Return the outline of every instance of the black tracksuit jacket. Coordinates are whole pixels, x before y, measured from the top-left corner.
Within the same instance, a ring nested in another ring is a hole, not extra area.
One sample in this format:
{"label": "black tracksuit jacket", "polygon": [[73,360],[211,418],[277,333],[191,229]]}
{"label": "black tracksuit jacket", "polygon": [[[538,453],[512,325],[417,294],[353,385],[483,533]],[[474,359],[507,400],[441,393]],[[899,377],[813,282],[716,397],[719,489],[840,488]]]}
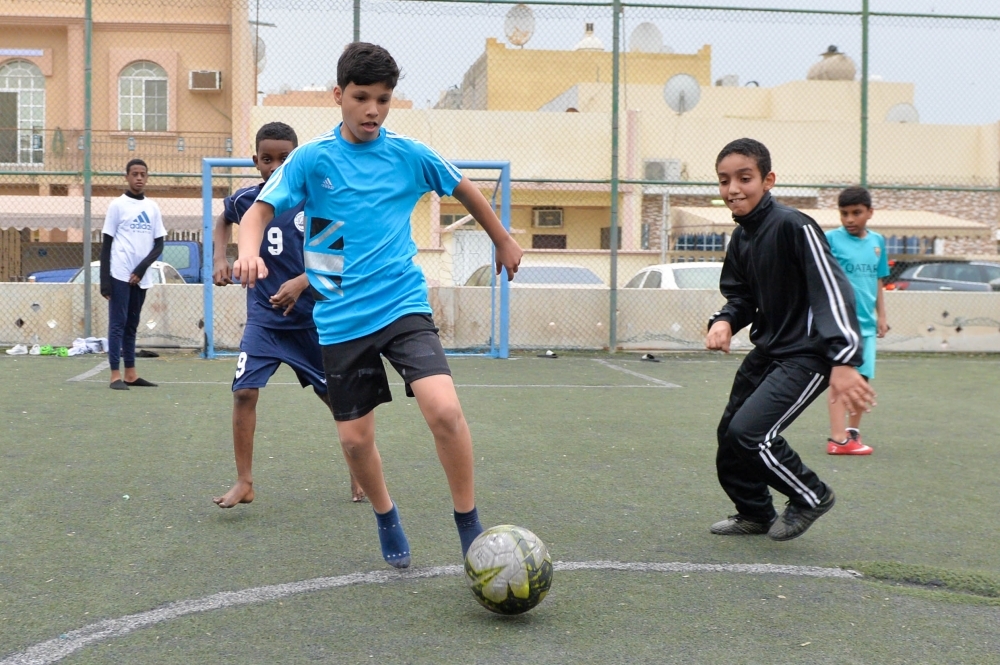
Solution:
{"label": "black tracksuit jacket", "polygon": [[857,320],[853,289],[831,251],[824,233],[813,219],[796,209],[777,203],[767,192],[755,209],[744,217],[733,216],[738,225],[732,235],[721,273],[720,289],[728,303],[710,318],[709,327],[718,320],[728,321],[734,333],[751,324],[750,339],[758,352],[777,360],[793,359],[827,376],[831,366],[842,365],[860,366],[862,362],[862,341]]}

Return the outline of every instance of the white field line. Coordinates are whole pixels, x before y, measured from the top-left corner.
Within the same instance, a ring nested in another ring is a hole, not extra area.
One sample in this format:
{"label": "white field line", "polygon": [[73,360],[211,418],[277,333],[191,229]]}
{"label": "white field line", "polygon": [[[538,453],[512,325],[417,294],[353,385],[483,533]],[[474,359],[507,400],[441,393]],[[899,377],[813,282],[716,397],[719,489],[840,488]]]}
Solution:
{"label": "white field line", "polygon": [[100,363],[95,367],[83,373],[69,379],[67,379],[67,382],[77,382],[86,380],[110,368],[109,362],[105,360]]}
{"label": "white field line", "polygon": [[[456,383],[455,387],[460,389],[473,388],[493,388],[512,389],[523,388],[544,389],[548,388],[569,389],[618,389],[622,388],[641,389],[658,389],[680,387],[673,384],[658,381],[658,385],[617,385],[585,384],[464,384]],[[233,381],[156,381],[160,385],[231,385]],[[292,386],[301,387],[298,382],[283,382],[269,381],[267,386]],[[389,386],[403,387],[404,383],[389,382]],[[103,382],[95,379],[88,382]]]}
{"label": "white field line", "polygon": [[[463,566],[453,565],[401,571],[385,570],[320,578],[214,594],[203,598],[174,602],[153,610],[97,622],[30,647],[22,652],[13,654],[0,661],[0,665],[47,665],[58,661],[90,644],[124,636],[143,628],[191,614],[272,601],[303,593],[363,584],[376,584],[460,575],[464,573]],[[694,573],[729,572],[755,575],[768,574],[829,578],[854,579],[862,577],[857,571],[843,569],[804,566],[760,564],[634,563],[607,561],[587,562],[554,562],[554,571],[611,570],[630,572]]]}
{"label": "white field line", "polygon": [[680,388],[681,386],[634,371],[602,359],[593,359],[598,363],[609,368],[640,378],[644,379],[665,388]]}

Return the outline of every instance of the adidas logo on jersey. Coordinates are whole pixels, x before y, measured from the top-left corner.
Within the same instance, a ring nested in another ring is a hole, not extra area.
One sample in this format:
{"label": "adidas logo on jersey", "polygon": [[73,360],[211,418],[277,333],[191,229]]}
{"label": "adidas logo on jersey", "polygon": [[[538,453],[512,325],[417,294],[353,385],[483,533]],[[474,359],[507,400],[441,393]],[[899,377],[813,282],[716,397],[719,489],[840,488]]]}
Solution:
{"label": "adidas logo on jersey", "polygon": [[142,211],[139,216],[130,222],[129,227],[130,230],[141,231],[152,231],[152,223],[149,217],[145,211]]}
{"label": "adidas logo on jersey", "polygon": [[321,184],[322,187],[331,190],[335,189],[332,183],[328,177],[325,177]]}

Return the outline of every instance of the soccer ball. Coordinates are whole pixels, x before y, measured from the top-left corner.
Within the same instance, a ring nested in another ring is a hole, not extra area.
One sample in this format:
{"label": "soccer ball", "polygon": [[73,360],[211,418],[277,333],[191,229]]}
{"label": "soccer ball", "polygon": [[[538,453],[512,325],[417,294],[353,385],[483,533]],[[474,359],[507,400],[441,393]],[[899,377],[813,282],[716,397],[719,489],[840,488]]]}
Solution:
{"label": "soccer ball", "polygon": [[511,525],[500,525],[484,531],[472,542],[465,559],[465,571],[469,585],[477,601],[492,612],[508,615],[518,614],[528,611],[540,602],[548,592],[552,583],[553,569],[551,558],[545,545],[534,533],[522,527]]}

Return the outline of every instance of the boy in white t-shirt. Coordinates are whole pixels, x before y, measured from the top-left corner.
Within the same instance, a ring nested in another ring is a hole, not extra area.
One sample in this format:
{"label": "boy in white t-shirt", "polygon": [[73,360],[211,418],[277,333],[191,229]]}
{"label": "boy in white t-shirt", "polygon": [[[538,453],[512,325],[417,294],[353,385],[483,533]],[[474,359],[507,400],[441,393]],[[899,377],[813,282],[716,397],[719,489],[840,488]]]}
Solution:
{"label": "boy in white t-shirt", "polygon": [[[112,202],[108,209],[103,229],[103,242],[100,260],[100,292],[109,302],[108,354],[111,371],[110,389],[127,390],[131,387],[157,387],[155,384],[138,377],[135,367],[136,336],[146,289],[152,286],[152,278],[146,271],[162,252],[166,233],[159,208],[155,202],[145,198],[144,190],[148,176],[148,167],[142,159],[133,159],[126,165],[126,180],[129,187],[122,196]],[[124,381],[119,368],[121,359],[125,364]]]}

